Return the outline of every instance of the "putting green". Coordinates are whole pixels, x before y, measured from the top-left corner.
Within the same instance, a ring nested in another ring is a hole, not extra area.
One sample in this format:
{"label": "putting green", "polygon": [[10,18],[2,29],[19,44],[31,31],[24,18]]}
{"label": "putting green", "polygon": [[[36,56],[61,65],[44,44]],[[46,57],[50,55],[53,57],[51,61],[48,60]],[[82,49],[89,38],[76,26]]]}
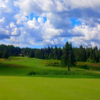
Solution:
{"label": "putting green", "polygon": [[87,79],[83,78],[83,79],[59,78],[52,78],[34,77],[25,77],[5,76],[0,76],[0,100],[100,100],[100,79]]}

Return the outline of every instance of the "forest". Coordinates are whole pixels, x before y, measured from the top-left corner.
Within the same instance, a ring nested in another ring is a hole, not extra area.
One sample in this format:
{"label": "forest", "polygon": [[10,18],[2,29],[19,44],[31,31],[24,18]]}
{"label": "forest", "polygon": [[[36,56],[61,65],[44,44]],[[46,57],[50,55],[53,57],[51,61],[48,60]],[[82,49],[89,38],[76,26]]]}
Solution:
{"label": "forest", "polygon": [[[52,59],[61,60],[62,54],[63,56],[64,47],[60,48],[62,47],[56,47],[58,46],[52,47],[49,46],[44,48],[39,49],[35,48],[26,48],[28,47],[24,48],[16,47],[12,45],[7,45],[1,44],[0,47],[0,58],[4,58],[6,59],[10,56],[23,56],[23,57],[27,56],[32,58],[47,59]],[[76,61],[81,62],[88,62],[95,63],[100,62],[100,48],[99,50],[97,46],[96,46],[92,48],[93,47],[88,47],[84,48],[81,44],[79,48],[75,47],[72,47],[73,51]],[[69,43],[69,44],[73,45],[70,43]],[[66,43],[68,43],[67,41]]]}

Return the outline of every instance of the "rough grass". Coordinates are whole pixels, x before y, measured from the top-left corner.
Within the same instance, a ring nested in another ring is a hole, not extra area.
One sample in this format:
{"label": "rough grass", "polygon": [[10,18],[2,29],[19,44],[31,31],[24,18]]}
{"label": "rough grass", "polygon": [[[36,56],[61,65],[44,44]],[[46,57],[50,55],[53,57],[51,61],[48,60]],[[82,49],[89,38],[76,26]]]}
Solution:
{"label": "rough grass", "polygon": [[0,100],[99,100],[100,98],[100,79],[79,79],[73,78],[75,79],[65,78],[52,78],[34,77],[14,77],[8,76],[10,77],[4,76],[0,76]]}
{"label": "rough grass", "polygon": [[[94,71],[86,70],[81,68],[77,68],[76,66],[76,68],[72,67],[70,72],[66,71],[68,70],[67,68],[63,68],[59,66],[60,67],[54,66],[54,65],[56,61],[58,65],[59,64],[61,63],[60,60],[44,60],[32,58],[24,57],[10,57],[8,60],[0,59],[1,63],[0,61],[0,75],[6,76],[10,75],[8,76],[25,76],[30,75],[37,76],[41,76],[56,77],[61,77],[76,78],[100,78],[100,73],[98,72],[97,74],[96,70],[94,73]],[[53,67],[52,65],[49,66],[45,64],[50,64],[53,63]]]}
{"label": "rough grass", "polygon": [[87,65],[95,67],[100,67],[100,63],[95,63],[83,62],[77,62],[77,65]]}
{"label": "rough grass", "polygon": [[78,62],[77,65],[80,69],[81,68],[92,70],[99,70],[100,72],[100,63],[95,63],[83,62]]}

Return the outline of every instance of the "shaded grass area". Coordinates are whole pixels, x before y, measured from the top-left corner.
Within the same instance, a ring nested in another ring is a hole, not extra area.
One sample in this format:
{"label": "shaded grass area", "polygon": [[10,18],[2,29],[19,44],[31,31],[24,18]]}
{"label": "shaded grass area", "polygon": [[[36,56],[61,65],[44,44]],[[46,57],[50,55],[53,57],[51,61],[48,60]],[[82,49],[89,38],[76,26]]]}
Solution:
{"label": "shaded grass area", "polygon": [[13,76],[27,76],[27,75],[31,76],[29,75],[34,76],[40,76],[44,77],[42,76],[51,77],[65,77],[72,78],[70,77],[75,78],[100,78],[100,73],[92,72],[85,69],[79,68],[71,67],[71,71],[69,72],[67,68],[62,68],[60,65],[61,61],[60,63],[60,60],[44,60],[32,58],[24,57],[10,57],[8,60],[0,59],[0,75]]}
{"label": "shaded grass area", "polygon": [[100,71],[100,63],[94,63],[82,62],[78,62],[77,65],[77,67],[90,70],[95,70]]}
{"label": "shaded grass area", "polygon": [[[76,68],[78,68],[90,70],[96,70],[100,71],[100,63],[94,63],[82,62],[78,62],[76,66]],[[45,66],[56,67],[61,67],[62,65],[61,66],[61,61],[59,60],[54,60],[56,61],[50,60],[52,61],[46,61],[41,63],[45,63]],[[69,66],[72,67],[73,69],[73,66]]]}
{"label": "shaded grass area", "polygon": [[8,76],[10,77],[4,76],[0,76],[0,100],[99,100],[100,98],[100,79],[79,79],[73,78],[75,79],[69,78],[52,78],[34,77],[18,77],[12,76],[14,77]]}

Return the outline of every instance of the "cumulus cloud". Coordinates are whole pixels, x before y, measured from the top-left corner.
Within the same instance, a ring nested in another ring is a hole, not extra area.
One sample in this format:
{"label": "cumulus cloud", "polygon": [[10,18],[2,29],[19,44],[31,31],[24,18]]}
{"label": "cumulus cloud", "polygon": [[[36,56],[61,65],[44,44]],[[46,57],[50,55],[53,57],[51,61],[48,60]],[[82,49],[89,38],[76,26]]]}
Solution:
{"label": "cumulus cloud", "polygon": [[0,24],[1,24],[5,22],[5,18],[4,16],[1,20],[0,18]]}
{"label": "cumulus cloud", "polygon": [[1,27],[0,28],[0,40],[7,38],[10,38],[9,33],[9,31],[4,29]]}
{"label": "cumulus cloud", "polygon": [[98,45],[100,41],[100,33],[99,35],[100,31],[100,25],[98,24],[94,27],[90,27],[86,25],[82,24],[84,25],[74,27],[73,32],[74,33],[79,33],[83,35],[79,37],[74,37],[71,39],[68,40],[74,43],[78,46],[82,44],[85,46],[93,46],[97,44]]}
{"label": "cumulus cloud", "polygon": [[13,23],[15,22],[11,22],[10,24],[10,28],[15,28],[17,26]]}
{"label": "cumulus cloud", "polygon": [[[42,45],[46,46],[49,45],[53,46],[56,45],[60,46],[64,45],[65,40],[71,41],[77,46],[79,46],[81,44],[85,46],[94,46],[95,44],[99,45],[98,44],[100,41],[100,34],[99,36],[100,30],[100,0],[76,0],[78,1],[72,0],[0,0],[0,40],[2,40],[6,39],[8,43],[12,43],[14,45],[19,45],[20,46],[24,44],[27,45]],[[70,19],[75,18],[82,24],[78,25],[77,26],[77,22],[74,26],[71,24],[75,22]]]}

